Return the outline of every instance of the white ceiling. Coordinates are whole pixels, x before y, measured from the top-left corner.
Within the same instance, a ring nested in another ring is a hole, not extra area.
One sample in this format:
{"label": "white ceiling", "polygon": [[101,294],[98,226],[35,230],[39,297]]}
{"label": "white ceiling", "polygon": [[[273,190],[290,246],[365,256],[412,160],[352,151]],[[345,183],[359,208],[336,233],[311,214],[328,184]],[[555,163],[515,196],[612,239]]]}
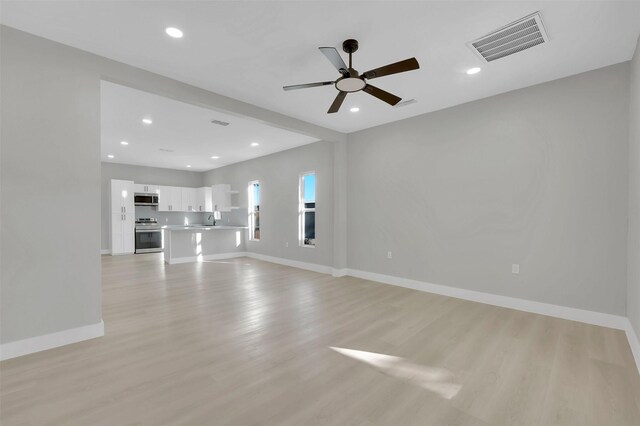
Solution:
{"label": "white ceiling", "polygon": [[[101,161],[196,171],[204,171],[314,142],[318,139],[269,126],[259,122],[225,114],[112,83],[103,81],[101,85]],[[227,127],[210,123],[212,119],[229,122]],[[152,124],[143,124],[142,118],[151,118]],[[260,143],[257,147],[251,147],[252,142]],[[129,145],[123,146],[120,141],[126,141]],[[219,155],[219,160],[210,158]],[[107,158],[110,153],[114,159]]]}
{"label": "white ceiling", "polygon": [[[628,60],[631,56],[640,30],[640,2],[526,1],[366,2],[362,1],[322,2],[292,2],[66,1],[3,1],[2,22],[7,25],[174,78],[231,97],[335,130],[350,132]],[[280,88],[284,85],[336,79],[338,73],[318,50],[318,46],[340,46],[345,38],[357,38],[361,48],[354,56],[354,68],[363,71],[414,56],[420,61],[421,70],[376,79],[374,84],[405,99],[415,98],[419,102],[397,110],[363,92],[349,95],[339,113],[327,116],[326,112],[337,92],[332,86],[287,92]],[[537,10],[541,10],[551,42],[489,64],[482,64],[465,43]],[[166,26],[176,26],[184,31],[184,39],[171,39],[163,33]],[[467,77],[465,69],[481,65],[483,72]],[[349,113],[351,106],[360,106],[360,113]]]}

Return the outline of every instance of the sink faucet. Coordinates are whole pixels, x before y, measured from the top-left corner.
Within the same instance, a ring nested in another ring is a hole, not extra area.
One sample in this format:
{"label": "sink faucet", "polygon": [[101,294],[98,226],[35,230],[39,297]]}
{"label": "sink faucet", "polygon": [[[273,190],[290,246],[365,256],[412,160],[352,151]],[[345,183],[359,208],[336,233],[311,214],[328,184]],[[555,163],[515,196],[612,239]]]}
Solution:
{"label": "sink faucet", "polygon": [[206,220],[211,220],[213,217],[213,226],[217,226],[216,225],[215,215],[209,215],[208,219]]}

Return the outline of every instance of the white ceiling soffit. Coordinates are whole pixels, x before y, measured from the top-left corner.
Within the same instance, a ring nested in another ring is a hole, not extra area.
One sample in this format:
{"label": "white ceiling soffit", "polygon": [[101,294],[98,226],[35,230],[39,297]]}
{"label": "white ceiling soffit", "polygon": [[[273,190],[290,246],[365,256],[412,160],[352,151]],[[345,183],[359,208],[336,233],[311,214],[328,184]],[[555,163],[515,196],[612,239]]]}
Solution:
{"label": "white ceiling soffit", "polygon": [[[640,29],[640,1],[299,1],[216,2],[144,1],[2,1],[1,21],[7,25],[151,71],[243,101],[338,131],[351,132],[629,60],[633,53]],[[421,69],[375,79],[375,85],[406,100],[415,99],[415,103],[397,109],[363,92],[348,95],[340,111],[334,115],[326,113],[336,95],[336,88],[329,86],[285,92],[281,86],[337,79],[339,73],[318,50],[318,46],[334,46],[340,50],[342,40],[356,38],[361,46],[353,56],[354,67],[361,72],[411,57],[418,58]],[[487,64],[467,47],[467,42],[539,10],[552,41]],[[163,32],[167,26],[179,27],[184,33],[183,39],[172,39]],[[472,67],[481,67],[483,71],[470,77],[465,71]],[[350,112],[351,107],[360,107],[357,113]]]}
{"label": "white ceiling soffit", "polygon": [[211,110],[109,82],[103,81],[101,85],[101,161],[195,171],[204,171],[319,141],[318,139],[270,126],[260,122]]}

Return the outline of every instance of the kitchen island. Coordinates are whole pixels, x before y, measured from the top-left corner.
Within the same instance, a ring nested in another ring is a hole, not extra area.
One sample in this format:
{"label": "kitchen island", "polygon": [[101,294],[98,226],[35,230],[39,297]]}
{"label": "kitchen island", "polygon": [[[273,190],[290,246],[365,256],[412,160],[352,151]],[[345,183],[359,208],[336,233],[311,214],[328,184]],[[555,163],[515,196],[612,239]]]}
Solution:
{"label": "kitchen island", "polygon": [[244,256],[245,248],[245,227],[236,226],[187,225],[189,226],[166,226],[162,227],[163,233],[164,257],[165,262],[171,264],[213,260]]}

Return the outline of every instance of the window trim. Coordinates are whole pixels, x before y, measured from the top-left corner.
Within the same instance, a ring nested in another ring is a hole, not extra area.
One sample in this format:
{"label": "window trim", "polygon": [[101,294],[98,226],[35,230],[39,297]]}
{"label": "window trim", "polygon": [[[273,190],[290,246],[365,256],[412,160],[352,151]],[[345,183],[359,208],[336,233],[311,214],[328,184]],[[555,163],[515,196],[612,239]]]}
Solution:
{"label": "window trim", "polygon": [[[312,212],[316,213],[316,220],[317,218],[317,207],[318,189],[317,191],[318,176],[315,170],[306,171],[299,174],[299,192],[298,196],[299,200],[298,211],[298,247],[315,249],[317,244],[312,245],[304,244],[304,212]],[[304,207],[304,176],[311,175],[312,173],[315,177],[315,200],[314,204],[317,205],[313,208],[308,208]]]}
{"label": "window trim", "polygon": [[[254,185],[258,183],[258,188],[260,192],[260,201],[262,201],[261,185],[260,180],[255,179],[248,182],[247,190],[248,192],[248,220],[249,234],[248,241],[259,242],[261,237],[255,238],[255,201],[253,198],[253,193]],[[258,209],[258,213],[260,212]],[[261,236],[261,232],[259,235]],[[260,206],[260,204],[257,205]]]}

